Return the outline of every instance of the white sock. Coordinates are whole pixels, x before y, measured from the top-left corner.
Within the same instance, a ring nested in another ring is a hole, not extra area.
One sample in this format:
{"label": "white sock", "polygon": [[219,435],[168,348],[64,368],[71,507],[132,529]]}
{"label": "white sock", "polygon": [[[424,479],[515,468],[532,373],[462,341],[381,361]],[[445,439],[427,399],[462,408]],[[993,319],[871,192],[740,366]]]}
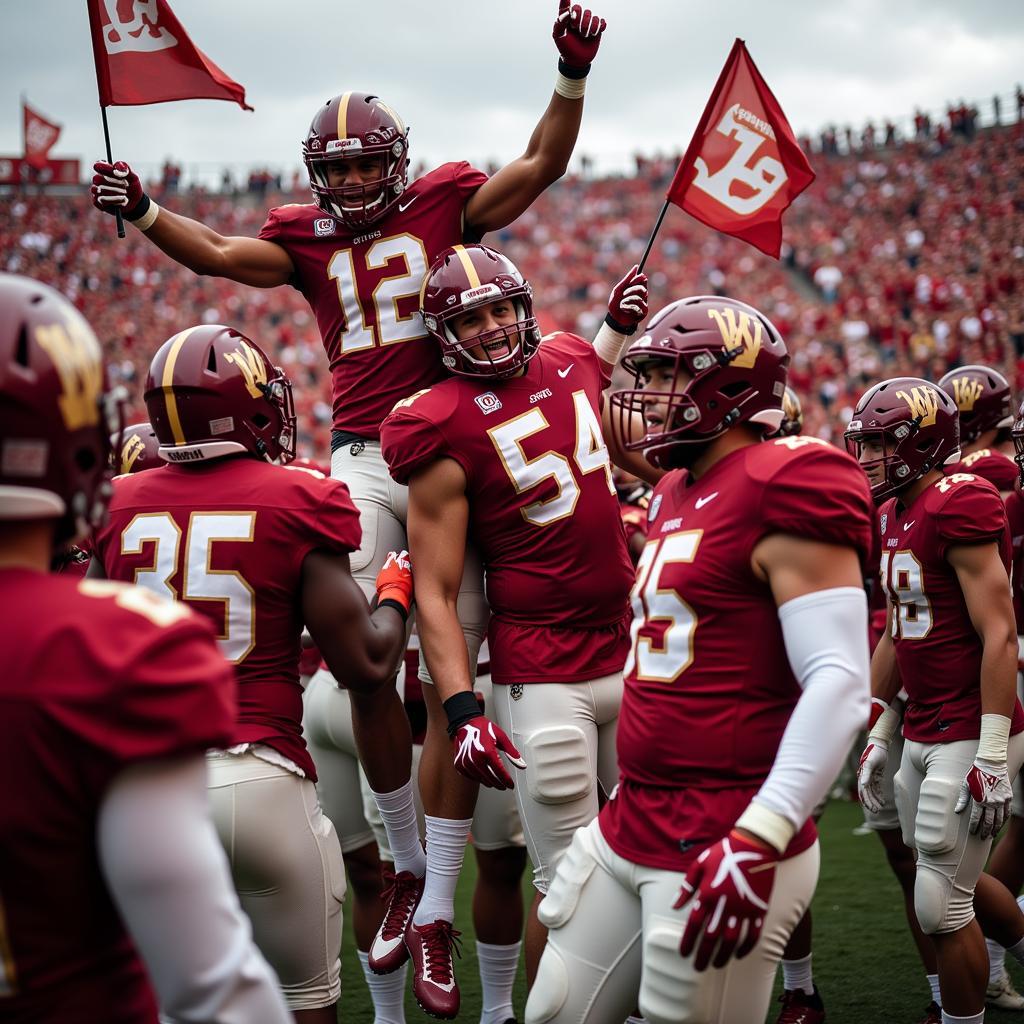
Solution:
{"label": "white sock", "polygon": [[409,871],[417,877],[422,877],[426,870],[426,859],[420,839],[413,794],[413,788],[411,779],[400,788],[388,793],[371,792],[377,804],[387,833],[388,841],[393,855],[396,872]]}
{"label": "white sock", "polygon": [[796,960],[782,959],[784,989],[788,991],[802,990],[807,995],[813,995],[812,954]]}
{"label": "white sock", "polygon": [[440,919],[454,921],[454,896],[459,875],[462,867],[472,819],[449,819],[429,816],[425,817],[426,829],[426,876],[423,894],[414,916],[414,924],[424,925]]}
{"label": "white sock", "polygon": [[938,1006],[942,1005],[938,973],[925,975],[931,990],[932,999]]}
{"label": "white sock", "polygon": [[985,1011],[983,1010],[977,1014],[966,1016],[955,1016],[948,1014],[943,1009],[942,1014],[942,1020],[943,1024],[984,1024]]}
{"label": "white sock", "polygon": [[482,989],[482,1007],[480,1024],[502,1024],[514,1015],[512,1003],[512,992],[519,960],[521,942],[508,945],[488,944],[477,941],[476,946]]}
{"label": "white sock", "polygon": [[407,963],[388,975],[376,975],[368,967],[368,952],[357,951],[358,955],[374,1006],[374,1024],[406,1024],[404,1009],[404,993],[408,967]]}
{"label": "white sock", "polygon": [[1005,954],[1004,947],[996,941],[987,938],[985,942],[989,958],[989,984],[997,982],[1001,977],[1005,969]]}
{"label": "white sock", "polygon": [[1010,954],[1020,964],[1024,964],[1024,939],[1022,939],[1013,946],[1006,948],[1005,952]]}

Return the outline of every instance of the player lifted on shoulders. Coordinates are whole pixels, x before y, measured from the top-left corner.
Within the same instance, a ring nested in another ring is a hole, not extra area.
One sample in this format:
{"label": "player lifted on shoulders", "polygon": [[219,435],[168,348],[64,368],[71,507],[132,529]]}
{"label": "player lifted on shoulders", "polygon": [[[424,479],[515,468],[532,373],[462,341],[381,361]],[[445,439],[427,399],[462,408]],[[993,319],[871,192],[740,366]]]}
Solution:
{"label": "player lifted on shoulders", "polygon": [[[418,315],[419,292],[428,266],[444,249],[513,222],[567,168],[581,123],[585,81],[606,25],[603,19],[569,0],[560,0],[553,35],[559,58],[555,90],[522,155],[489,178],[464,162],[447,163],[408,185],[408,129],[394,110],[370,93],[346,92],[328,101],[315,115],[302,147],[316,202],[272,210],[259,238],[224,237],[203,224],[158,208],[144,193],[140,181],[127,165],[96,164],[93,203],[109,214],[119,209],[163,251],[191,270],[264,288],[291,284],[303,292],[315,314],[330,365],[333,391],[332,475],[346,482],[361,516],[364,543],[351,559],[352,574],[368,597],[389,550],[405,548],[405,490],[390,481],[379,447],[379,426],[396,402],[443,378],[435,347]],[[426,863],[416,831],[410,776],[412,739],[398,694],[385,690],[377,694],[352,694],[352,715],[362,763],[381,810],[398,870],[422,877]],[[479,561],[469,555],[459,612],[473,662],[488,621]],[[389,970],[402,952],[401,941],[379,939],[371,949],[369,964],[373,970]],[[401,887],[393,893],[387,923],[389,934],[402,934],[410,906]]]}
{"label": "player lifted on shoulders", "polygon": [[[993,484],[971,473],[943,474],[943,467],[957,459],[959,444],[956,404],[941,388],[919,378],[897,378],[877,384],[860,399],[846,434],[848,447],[860,458],[880,506],[881,578],[889,599],[889,624],[872,657],[872,693],[879,707],[861,763],[859,789],[867,806],[879,803],[889,741],[900,722],[888,706],[902,686],[908,694],[904,715],[902,760],[895,778],[896,805],[905,842],[916,850],[915,911],[921,928],[935,943],[944,1021],[983,1021],[988,960],[972,900],[991,845],[1010,812],[1011,781],[1024,759],[1024,715],[1015,694],[1017,647],[1008,575],[1010,544],[1004,507]],[[1010,950],[1024,956],[1023,941]]]}
{"label": "player lifted on shoulders", "polygon": [[24,278],[0,274],[0,598],[5,622],[0,647],[0,770],[5,781],[0,820],[0,1018],[27,1024],[102,1021],[112,1024],[156,1024],[158,1006],[176,1019],[281,1024],[291,1020],[268,967],[252,942],[207,810],[204,749],[230,739],[235,703],[235,683],[206,622],[186,609],[133,586],[47,574],[52,559],[66,544],[87,539],[106,508],[112,401],[106,392],[99,341],[75,308],[53,290]]}
{"label": "player lifted on shoulders", "polygon": [[[599,418],[601,395],[622,345],[646,310],[646,279],[632,271],[615,289],[612,300],[618,331],[605,325],[595,344],[561,332],[540,340],[530,286],[507,258],[483,245],[456,246],[434,262],[424,287],[422,314],[453,377],[400,404],[383,425],[382,443],[393,478],[409,485],[410,550],[418,564],[418,629],[435,687],[424,688],[431,717],[422,761],[441,793],[446,848],[434,843],[431,828],[442,824],[428,817],[427,856],[436,848],[450,850],[454,885],[479,782],[504,789],[513,785],[500,754],[527,770],[516,791],[538,892],[544,893],[574,831],[597,814],[599,785],[609,792],[615,777],[614,740],[627,642],[627,596],[632,576]],[[473,694],[472,663],[458,627],[457,602],[466,538],[472,536],[484,563],[492,615],[488,633],[496,723],[481,715]],[[422,986],[419,947],[450,924],[450,892],[441,903],[428,874],[427,886],[407,935],[418,985]],[[527,933],[528,980],[532,977],[545,935],[534,923]]]}
{"label": "player lifted on shoulders", "polygon": [[295,425],[290,382],[253,341],[221,325],[202,325],[175,334],[153,356],[144,397],[166,466],[161,470],[116,478],[109,521],[96,537],[96,554],[108,579],[133,580],[158,594],[183,601],[214,622],[225,658],[234,665],[239,686],[237,717],[227,741],[215,743],[208,757],[210,802],[221,841],[230,855],[236,886],[260,947],[275,968],[296,1021],[314,1024],[336,1021],[340,986],[341,905],[345,890],[341,851],[332,822],[321,813],[314,785],[318,776],[302,736],[302,692],[299,683],[300,637],[304,623],[333,670],[354,691],[387,686],[401,659],[412,583],[400,559],[382,571],[377,590],[382,602],[372,616],[348,569],[348,557],[360,545],[359,517],[344,485],[316,471],[273,464],[292,456]]}
{"label": "player lifted on shoulders", "polygon": [[632,594],[632,642],[618,732],[619,786],[595,822],[578,831],[539,910],[550,936],[527,1007],[528,1024],[594,1024],[622,1020],[635,1004],[651,1023],[735,1024],[765,1020],[781,948],[814,893],[819,853],[810,812],[826,793],[868,711],[867,613],[860,566],[870,548],[870,496],[862,473],[847,455],[811,437],[762,438],[779,427],[789,358],[782,337],[759,311],[728,298],[696,297],[674,302],[656,315],[622,361],[635,376],[635,388],[610,396],[617,460],[633,452],[635,469],[658,482],[651,499],[648,535]]}

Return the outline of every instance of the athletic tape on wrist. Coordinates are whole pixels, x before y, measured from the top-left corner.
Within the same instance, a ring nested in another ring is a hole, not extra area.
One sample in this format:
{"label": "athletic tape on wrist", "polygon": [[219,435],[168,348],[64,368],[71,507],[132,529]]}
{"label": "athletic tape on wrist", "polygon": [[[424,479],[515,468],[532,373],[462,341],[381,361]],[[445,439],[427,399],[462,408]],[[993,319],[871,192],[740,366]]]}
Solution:
{"label": "athletic tape on wrist", "polygon": [[991,761],[1005,763],[1007,756],[1007,751],[1011,719],[1005,716],[996,714],[982,714],[979,742],[976,757]]}
{"label": "athletic tape on wrist", "polygon": [[134,220],[128,220],[132,225],[144,232],[150,229],[157,219],[160,212],[160,208],[156,202],[150,199],[149,205],[145,212],[138,218]]}
{"label": "athletic tape on wrist", "polygon": [[559,71],[556,76],[554,91],[559,95],[569,99],[579,99],[584,96],[586,87],[586,78],[573,79],[568,77]]}
{"label": "athletic tape on wrist", "polygon": [[889,706],[880,714],[878,719],[868,735],[868,742],[884,743],[888,747],[900,724],[901,718],[899,714]]}
{"label": "athletic tape on wrist", "polygon": [[796,831],[795,826],[784,816],[756,802],[752,801],[736,822],[734,828],[747,830],[762,839],[780,853],[785,852]]}
{"label": "athletic tape on wrist", "polygon": [[610,365],[616,365],[629,338],[626,334],[616,331],[606,320],[601,326],[594,340],[594,348],[596,353],[601,360]]}

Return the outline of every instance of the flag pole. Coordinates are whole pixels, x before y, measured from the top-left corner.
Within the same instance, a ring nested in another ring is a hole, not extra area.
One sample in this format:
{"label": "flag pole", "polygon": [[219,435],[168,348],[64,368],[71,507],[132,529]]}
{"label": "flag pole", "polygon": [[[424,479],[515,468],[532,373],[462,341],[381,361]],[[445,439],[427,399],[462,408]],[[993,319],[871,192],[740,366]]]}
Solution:
{"label": "flag pole", "polygon": [[[113,164],[107,117],[106,108],[101,102],[101,112],[107,160],[109,163]],[[121,211],[118,208],[115,213],[117,232],[117,237],[122,239],[126,236],[123,219]]]}
{"label": "flag pole", "polygon": [[666,198],[648,241],[646,248],[638,266],[638,272],[642,272],[646,262],[650,254],[656,237],[660,229],[670,204],[670,200]]}

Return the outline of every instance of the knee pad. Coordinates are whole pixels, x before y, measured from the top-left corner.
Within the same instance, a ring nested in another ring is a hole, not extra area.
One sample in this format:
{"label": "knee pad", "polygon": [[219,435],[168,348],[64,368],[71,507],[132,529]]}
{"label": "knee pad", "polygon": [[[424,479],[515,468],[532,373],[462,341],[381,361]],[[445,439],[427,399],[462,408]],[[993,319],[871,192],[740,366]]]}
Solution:
{"label": "knee pad", "polygon": [[927,777],[922,781],[914,827],[914,844],[920,854],[940,855],[952,851],[956,845],[962,819],[953,813],[960,790],[960,783],[954,779],[942,777]]}
{"label": "knee pad", "polygon": [[565,963],[554,944],[549,940],[544,949],[536,977],[528,998],[525,1018],[526,1024],[543,1024],[555,1017],[565,1004],[569,990],[569,977]]}
{"label": "knee pad", "polygon": [[684,922],[653,916],[645,924],[643,939],[643,964],[639,1000],[640,1013],[652,1024],[676,1024],[693,1019],[689,1013],[697,1011],[694,995],[697,987],[696,974],[680,957],[679,948]]}
{"label": "knee pad", "polygon": [[927,935],[954,932],[966,926],[974,918],[973,891],[965,892],[954,886],[952,880],[930,865],[918,863],[914,897],[915,911],[922,930]]}
{"label": "knee pad", "polygon": [[526,774],[527,791],[532,799],[542,804],[562,804],[582,798],[597,784],[592,766],[586,737],[579,727],[571,725],[561,725],[541,729],[531,734],[524,744],[523,755],[527,763]]}
{"label": "knee pad", "polygon": [[555,876],[549,890],[538,907],[538,920],[549,929],[561,927],[570,919],[576,907],[583,887],[597,866],[597,861],[592,845],[591,829],[597,827],[596,821],[589,826],[577,830],[568,849],[559,861]]}

